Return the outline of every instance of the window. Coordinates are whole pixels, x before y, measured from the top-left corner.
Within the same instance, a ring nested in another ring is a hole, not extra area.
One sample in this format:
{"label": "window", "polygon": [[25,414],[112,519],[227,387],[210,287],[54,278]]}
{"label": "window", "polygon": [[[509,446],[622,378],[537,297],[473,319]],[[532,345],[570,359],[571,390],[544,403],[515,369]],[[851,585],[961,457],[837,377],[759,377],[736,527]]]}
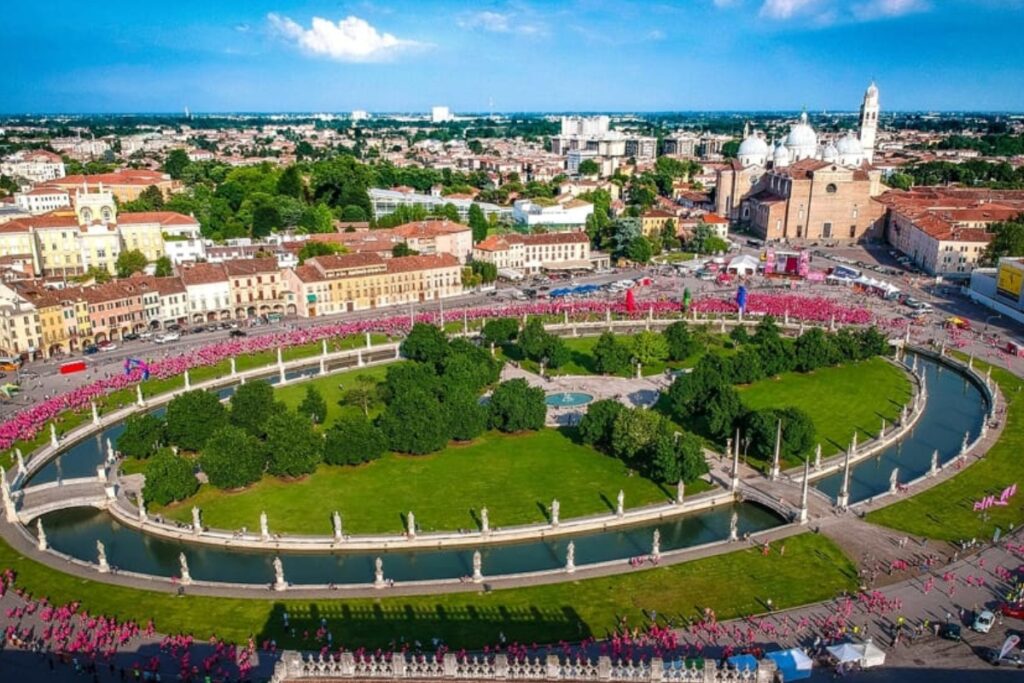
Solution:
{"label": "window", "polygon": [[826,192],[830,194],[835,194],[837,191],[837,186],[833,183],[829,183],[826,187]]}
{"label": "window", "polygon": [[826,238],[832,238],[832,222],[824,222],[822,230],[822,236]]}

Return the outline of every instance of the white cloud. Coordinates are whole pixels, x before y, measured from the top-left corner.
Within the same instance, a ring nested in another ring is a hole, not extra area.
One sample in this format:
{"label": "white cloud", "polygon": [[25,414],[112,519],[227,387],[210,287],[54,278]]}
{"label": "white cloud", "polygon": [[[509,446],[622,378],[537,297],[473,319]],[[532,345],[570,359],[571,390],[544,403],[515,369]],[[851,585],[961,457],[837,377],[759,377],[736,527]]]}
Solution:
{"label": "white cloud", "polygon": [[646,38],[651,41],[660,41],[666,39],[666,33],[662,30],[658,29],[654,29],[647,33]]}
{"label": "white cloud", "polygon": [[759,15],[768,19],[783,21],[794,19],[809,20],[811,26],[828,26],[839,23],[860,22],[888,19],[930,9],[929,0],[861,0],[857,2],[850,2],[846,0],[763,0]]}
{"label": "white cloud", "polygon": [[772,19],[783,20],[791,18],[796,15],[802,14],[818,8],[821,4],[821,0],[765,0],[760,11],[760,15]]}
{"label": "white cloud", "polygon": [[852,9],[853,15],[860,20],[869,20],[896,17],[929,9],[928,4],[923,0],[868,0],[854,5]]}
{"label": "white cloud", "polygon": [[457,22],[460,27],[472,29],[477,28],[493,32],[506,33],[511,31],[511,24],[510,26],[511,15],[507,13],[503,13],[488,11],[481,11],[475,13],[463,16]]}
{"label": "white cloud", "polygon": [[406,49],[427,46],[420,42],[398,38],[392,34],[380,32],[366,21],[352,15],[335,23],[328,19],[314,16],[308,29],[289,18],[271,12],[266,16],[273,33],[294,44],[307,54],[326,57],[339,61],[354,62],[364,62],[383,61]]}

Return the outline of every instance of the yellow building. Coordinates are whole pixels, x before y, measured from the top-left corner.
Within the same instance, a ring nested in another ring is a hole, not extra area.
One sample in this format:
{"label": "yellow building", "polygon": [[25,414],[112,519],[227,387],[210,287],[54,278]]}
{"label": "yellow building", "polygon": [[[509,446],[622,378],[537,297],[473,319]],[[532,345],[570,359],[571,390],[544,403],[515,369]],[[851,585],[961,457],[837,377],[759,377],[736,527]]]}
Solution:
{"label": "yellow building", "polygon": [[676,218],[675,214],[661,209],[652,209],[641,215],[641,226],[642,234],[646,237],[659,236],[669,220],[675,222]]}
{"label": "yellow building", "polygon": [[41,325],[36,307],[9,286],[0,284],[0,354],[11,356],[18,356],[26,354],[31,358],[40,352],[42,342]]}
{"label": "yellow building", "polygon": [[123,214],[118,217],[117,226],[120,238],[122,250],[136,250],[142,252],[150,263],[166,255],[162,231],[162,225],[158,218],[145,214]]}

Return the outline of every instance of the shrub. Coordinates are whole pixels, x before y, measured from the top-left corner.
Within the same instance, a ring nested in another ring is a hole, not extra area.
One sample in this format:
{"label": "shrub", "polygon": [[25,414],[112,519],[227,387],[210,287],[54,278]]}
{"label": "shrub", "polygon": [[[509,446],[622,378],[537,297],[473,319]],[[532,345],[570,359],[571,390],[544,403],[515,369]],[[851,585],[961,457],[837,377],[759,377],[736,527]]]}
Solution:
{"label": "shrub", "polygon": [[391,402],[378,418],[377,425],[385,437],[390,449],[402,453],[422,454],[434,452],[444,447],[448,442],[450,433],[447,410],[434,395],[419,389],[412,389],[394,397]]}

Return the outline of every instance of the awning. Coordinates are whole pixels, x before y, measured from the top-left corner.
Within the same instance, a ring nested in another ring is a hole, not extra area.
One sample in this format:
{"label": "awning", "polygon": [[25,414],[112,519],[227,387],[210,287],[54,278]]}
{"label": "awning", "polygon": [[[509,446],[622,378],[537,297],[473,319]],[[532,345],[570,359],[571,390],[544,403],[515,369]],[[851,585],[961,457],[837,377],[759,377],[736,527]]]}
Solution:
{"label": "awning", "polygon": [[730,656],[727,661],[730,667],[740,671],[746,670],[753,671],[757,669],[758,663],[757,658],[749,654],[747,654]]}
{"label": "awning", "polygon": [[512,280],[518,280],[523,279],[524,275],[521,271],[514,269],[507,268],[503,268],[498,270],[498,276],[505,279]]}
{"label": "awning", "polygon": [[863,653],[861,649],[851,643],[842,643],[842,644],[826,647],[827,651],[840,663],[857,662],[861,660]]}
{"label": "awning", "polygon": [[542,263],[542,268],[545,270],[552,270],[556,271],[565,270],[589,270],[593,269],[594,265],[591,261],[577,260],[572,261],[566,261],[554,263]]}
{"label": "awning", "polygon": [[783,674],[783,680],[788,682],[810,678],[812,674],[813,660],[797,647],[793,649],[766,653],[766,657],[774,661],[778,668],[779,672]]}

